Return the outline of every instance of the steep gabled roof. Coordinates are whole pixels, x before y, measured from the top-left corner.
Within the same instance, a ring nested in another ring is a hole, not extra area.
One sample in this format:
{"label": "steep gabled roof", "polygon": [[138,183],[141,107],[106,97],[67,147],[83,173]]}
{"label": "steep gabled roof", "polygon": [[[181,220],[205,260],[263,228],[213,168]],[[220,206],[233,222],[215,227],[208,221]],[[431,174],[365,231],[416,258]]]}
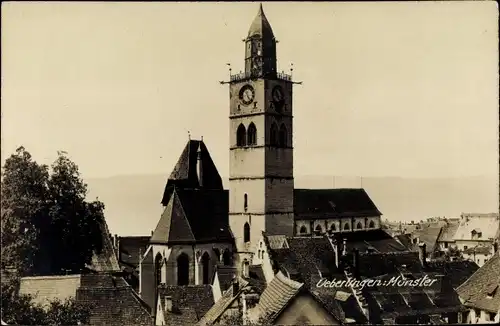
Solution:
{"label": "steep gabled roof", "polygon": [[270,320],[274,320],[300,291],[304,284],[292,280],[283,275],[281,272],[278,272],[273,279],[268,285],[260,297],[258,305],[259,313],[260,316],[266,316]]}
{"label": "steep gabled roof", "polygon": [[378,216],[382,214],[377,208],[364,189],[294,189],[294,205],[295,219],[320,219],[341,217],[364,216]]}
{"label": "steep gabled roof", "polygon": [[228,191],[222,190],[196,189],[176,189],[173,192],[152,236],[150,241],[151,243],[172,244],[178,244],[208,242],[232,242],[232,236],[229,229],[228,214]]}
{"label": "steep gabled roof", "polygon": [[463,299],[466,306],[497,313],[500,308],[500,251],[497,251],[491,258],[457,289],[459,296]]}
{"label": "steep gabled roof", "polygon": [[102,247],[100,251],[94,253],[91,262],[90,269],[98,272],[117,272],[121,270],[119,265],[117,256],[114,249],[111,237],[109,231],[107,223],[104,217],[99,223],[102,240]]}
{"label": "steep gabled roof", "polygon": [[[189,189],[212,189],[223,190],[223,185],[222,180],[204,142],[199,140],[189,140],[182,153],[167,182],[161,203],[166,206],[170,198],[174,188]],[[198,161],[198,152],[199,150],[203,172],[202,175],[202,183],[200,186],[197,169]]]}

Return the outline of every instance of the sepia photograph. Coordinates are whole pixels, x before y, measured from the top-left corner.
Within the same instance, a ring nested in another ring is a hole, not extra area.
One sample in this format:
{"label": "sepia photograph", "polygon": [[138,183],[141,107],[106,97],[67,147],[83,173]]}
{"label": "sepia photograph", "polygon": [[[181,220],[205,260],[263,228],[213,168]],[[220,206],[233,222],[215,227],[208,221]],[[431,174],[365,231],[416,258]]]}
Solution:
{"label": "sepia photograph", "polygon": [[1,325],[199,325],[313,325],[500,324],[500,190],[498,5],[496,1],[249,2],[3,1],[1,13]]}

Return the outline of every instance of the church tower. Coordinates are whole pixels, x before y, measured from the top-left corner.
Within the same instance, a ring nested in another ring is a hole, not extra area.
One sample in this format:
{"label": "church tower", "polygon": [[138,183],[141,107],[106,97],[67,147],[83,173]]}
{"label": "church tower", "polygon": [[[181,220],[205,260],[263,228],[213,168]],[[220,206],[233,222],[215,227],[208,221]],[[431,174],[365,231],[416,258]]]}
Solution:
{"label": "church tower", "polygon": [[263,231],[270,235],[293,235],[294,206],[293,204],[294,194],[293,163],[292,84],[291,76],[277,71],[276,40],[261,4],[258,13],[251,25],[245,41],[245,71],[230,77],[230,137],[229,222],[237,247],[240,268],[250,263],[252,255]]}

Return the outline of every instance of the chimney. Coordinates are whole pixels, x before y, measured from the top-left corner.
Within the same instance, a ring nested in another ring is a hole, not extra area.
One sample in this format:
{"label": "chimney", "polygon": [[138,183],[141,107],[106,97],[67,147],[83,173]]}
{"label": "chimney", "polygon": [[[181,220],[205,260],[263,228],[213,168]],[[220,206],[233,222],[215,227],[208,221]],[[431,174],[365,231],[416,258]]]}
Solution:
{"label": "chimney", "polygon": [[419,246],[419,259],[423,267],[426,267],[426,254],[427,256],[426,249],[426,244],[424,243],[420,243]]}
{"label": "chimney", "polygon": [[201,153],[202,155],[201,148],[201,143],[200,141],[197,152],[197,174],[199,183],[199,187],[203,187],[203,173],[202,160]]}
{"label": "chimney", "polygon": [[359,262],[360,264],[359,250],[356,248],[354,248],[353,253],[353,272],[355,277],[358,278],[360,277],[360,269]]}
{"label": "chimney", "polygon": [[168,312],[172,312],[173,303],[172,301],[172,297],[170,296],[165,296],[165,301],[166,309]]}
{"label": "chimney", "polygon": [[232,285],[233,297],[239,290],[239,283],[237,277],[235,276],[237,275],[233,276]]}

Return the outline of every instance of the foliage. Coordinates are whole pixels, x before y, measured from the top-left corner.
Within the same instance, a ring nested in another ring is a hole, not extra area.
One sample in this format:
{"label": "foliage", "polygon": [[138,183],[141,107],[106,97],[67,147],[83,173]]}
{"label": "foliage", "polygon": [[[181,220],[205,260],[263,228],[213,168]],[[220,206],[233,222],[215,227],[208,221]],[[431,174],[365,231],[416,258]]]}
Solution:
{"label": "foliage", "polygon": [[56,301],[50,302],[48,306],[44,308],[42,305],[34,303],[33,298],[29,295],[18,294],[19,282],[18,278],[7,282],[2,282],[2,294],[1,298],[2,320],[8,324],[27,325],[67,325],[88,324],[89,320],[91,307],[77,302],[73,299],[69,299],[65,301]]}
{"label": "foliage", "polygon": [[2,172],[1,202],[2,234],[2,268],[13,267],[20,272],[22,276],[78,273],[90,263],[94,252],[99,253],[102,249],[102,237],[100,228],[103,220],[104,205],[100,201],[86,202],[87,186],[82,180],[76,164],[71,161],[64,152],[59,152],[57,160],[53,164],[50,171],[46,165],[40,165],[33,161],[31,155],[21,146],[12,156],[7,159]]}

